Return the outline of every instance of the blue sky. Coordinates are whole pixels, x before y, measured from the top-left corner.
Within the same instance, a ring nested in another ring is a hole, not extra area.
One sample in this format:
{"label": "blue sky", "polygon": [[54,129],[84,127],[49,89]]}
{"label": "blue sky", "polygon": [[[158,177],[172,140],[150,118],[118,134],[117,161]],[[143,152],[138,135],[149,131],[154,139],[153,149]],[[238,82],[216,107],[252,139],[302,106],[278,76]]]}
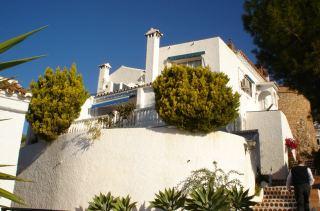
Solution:
{"label": "blue sky", "polygon": [[146,40],[143,34],[151,27],[159,28],[164,35],[161,41],[161,45],[177,43],[217,36],[219,36],[224,40],[232,39],[236,46],[244,51],[251,59],[255,60],[251,51],[254,47],[251,37],[243,29],[241,18],[243,11],[243,0],[128,0],[41,0],[1,0],[0,14],[0,42],[11,37],[45,25],[50,26],[4,54],[0,56],[0,61],[43,54],[47,54],[47,57],[11,69],[0,73],[4,76],[15,76],[24,87],[28,87],[31,80],[37,80],[39,74],[43,74],[46,67],[69,66],[74,62],[77,64],[78,70],[83,76],[86,88],[92,93],[96,93],[98,75],[98,65],[107,62],[111,64],[113,71],[121,65],[145,69],[145,56]]}

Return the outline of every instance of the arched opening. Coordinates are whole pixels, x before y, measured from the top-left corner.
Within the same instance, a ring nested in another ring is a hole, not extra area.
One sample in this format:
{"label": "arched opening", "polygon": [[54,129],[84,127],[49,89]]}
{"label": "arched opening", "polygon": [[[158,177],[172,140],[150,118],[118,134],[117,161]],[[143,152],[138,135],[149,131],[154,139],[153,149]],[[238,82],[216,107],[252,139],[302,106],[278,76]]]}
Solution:
{"label": "arched opening", "polygon": [[270,109],[274,103],[273,100],[272,94],[268,91],[264,91],[260,93],[258,99],[259,102],[262,110]]}

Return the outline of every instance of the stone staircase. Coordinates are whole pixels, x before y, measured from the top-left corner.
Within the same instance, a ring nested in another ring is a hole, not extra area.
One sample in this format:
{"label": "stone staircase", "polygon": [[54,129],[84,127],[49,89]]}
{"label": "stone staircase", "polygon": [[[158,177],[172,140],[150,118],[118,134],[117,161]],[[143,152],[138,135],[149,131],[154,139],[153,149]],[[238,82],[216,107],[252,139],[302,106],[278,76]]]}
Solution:
{"label": "stone staircase", "polygon": [[296,202],[295,200],[293,191],[289,192],[285,186],[273,186],[271,187],[265,187],[264,190],[264,196],[262,202],[254,206],[253,209],[255,211],[279,211],[296,210]]}

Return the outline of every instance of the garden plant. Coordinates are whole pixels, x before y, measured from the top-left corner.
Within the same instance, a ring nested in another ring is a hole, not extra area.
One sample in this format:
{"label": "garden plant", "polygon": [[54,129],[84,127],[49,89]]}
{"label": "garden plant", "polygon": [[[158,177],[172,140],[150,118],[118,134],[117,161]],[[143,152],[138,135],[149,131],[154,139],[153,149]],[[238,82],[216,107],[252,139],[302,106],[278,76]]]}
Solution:
{"label": "garden plant", "polygon": [[163,70],[161,75],[156,78],[152,85],[155,93],[156,109],[159,115],[166,123],[188,131],[209,133],[227,125],[238,117],[239,97],[239,93],[233,93],[231,87],[227,86],[229,79],[224,73],[219,73],[211,71],[208,67],[197,67],[195,68],[182,65],[175,65],[171,67],[167,67]]}
{"label": "garden plant", "polygon": [[[239,180],[232,179],[228,178],[237,171],[231,171],[227,173],[217,167],[217,163],[214,163],[215,169],[211,171],[204,169],[195,170],[189,178],[183,181],[183,185],[178,185],[181,187],[175,187],[166,189],[155,194],[154,200],[150,201],[150,205],[149,208],[154,208],[158,210],[168,211],[181,210],[213,211],[220,210],[218,211],[230,210],[234,211],[251,210],[251,207],[256,204],[252,200],[254,196],[249,196],[249,190],[245,190],[240,184]],[[129,195],[125,198],[121,197],[113,197],[109,191],[107,195],[101,194],[99,196],[95,196],[93,200],[89,204],[88,211],[99,210],[104,211],[108,210],[121,211],[132,211],[136,206],[136,202],[131,203]]]}
{"label": "garden plant", "polygon": [[62,71],[59,67],[54,71],[48,67],[43,76],[39,76],[38,82],[33,81],[30,85],[33,97],[32,97],[26,117],[34,133],[39,137],[47,141],[53,141],[61,134],[67,131],[67,130],[75,119],[80,115],[81,107],[85,101],[89,96],[89,94],[85,88],[83,83],[82,76],[77,71],[76,65],[72,64],[70,71],[66,66]]}
{"label": "garden plant", "polygon": [[131,202],[131,199],[129,195],[125,197],[116,197],[112,196],[111,192],[108,192],[107,195],[100,193],[99,196],[95,195],[93,199],[89,203],[88,211],[131,211],[135,209],[136,207],[136,202]]}
{"label": "garden plant", "polygon": [[[2,54],[16,45],[22,42],[27,38],[32,35],[38,32],[47,27],[48,26],[44,26],[44,27],[39,28],[21,35],[12,38],[0,43],[0,54]],[[10,61],[0,62],[0,71],[2,71],[15,66],[34,60],[43,57],[43,55],[39,56],[36,56],[19,59],[12,60]],[[22,204],[24,203],[22,199],[18,196],[8,191],[1,188],[0,189],[0,198],[2,197],[10,200],[17,203]],[[24,181],[28,181],[5,173],[0,172],[0,180],[9,180]],[[8,79],[2,79],[4,80],[0,80],[0,87],[5,88],[7,83],[9,83]],[[12,165],[6,165],[0,164],[0,167],[8,167]],[[0,121],[5,121],[10,119],[5,119],[0,117]],[[0,203],[0,207],[4,207],[1,205]]]}

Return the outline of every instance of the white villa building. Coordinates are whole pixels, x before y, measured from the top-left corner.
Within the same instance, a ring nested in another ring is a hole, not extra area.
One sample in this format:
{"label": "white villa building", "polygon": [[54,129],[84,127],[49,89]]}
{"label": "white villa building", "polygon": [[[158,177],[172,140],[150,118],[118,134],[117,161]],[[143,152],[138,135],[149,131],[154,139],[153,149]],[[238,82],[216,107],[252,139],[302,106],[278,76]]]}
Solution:
{"label": "white villa building", "polygon": [[[99,77],[96,95],[89,98],[83,106],[79,117],[71,126],[68,132],[49,144],[41,141],[22,148],[20,152],[18,176],[34,180],[32,184],[16,183],[15,193],[23,197],[30,207],[52,209],[83,210],[95,194],[111,192],[118,196],[130,195],[134,201],[138,201],[138,210],[147,210],[149,201],[154,200],[154,193],[169,187],[175,187],[189,175],[191,171],[202,168],[212,169],[212,162],[217,161],[219,167],[225,171],[234,170],[243,174],[237,176],[244,187],[250,189],[249,194],[254,194],[257,171],[264,175],[271,175],[273,180],[284,180],[288,172],[288,158],[284,140],[293,137],[285,115],[278,108],[278,88],[276,83],[269,80],[265,70],[258,68],[239,50],[231,44],[226,44],[221,38],[217,37],[160,47],[160,40],[164,35],[157,29],[152,28],[145,34],[147,41],[146,70],[122,66],[110,74],[111,66],[109,62],[99,66]],[[238,119],[227,126],[224,130],[202,135],[185,132],[166,125],[159,117],[154,108],[155,98],[151,84],[165,67],[174,64],[181,64],[191,66],[209,66],[212,71],[225,73],[230,79],[228,86],[241,95]],[[87,124],[115,111],[116,105],[132,102],[136,105],[131,122],[121,128],[109,128],[104,126],[100,139],[93,142],[87,135]]]}
{"label": "white villa building", "polygon": [[241,50],[237,50],[232,44],[227,45],[221,38],[217,37],[160,47],[160,39],[163,35],[159,30],[151,28],[145,35],[147,39],[146,68],[145,70],[130,67],[122,66],[110,74],[111,67],[110,63],[106,63],[99,66],[99,77],[97,91],[97,95],[85,105],[79,119],[89,118],[102,115],[112,110],[112,106],[129,101],[134,101],[138,109],[154,107],[154,95],[151,88],[151,84],[166,66],[170,66],[174,64],[180,64],[194,67],[199,66],[209,66],[213,71],[226,73],[230,79],[229,84],[233,89],[241,95],[240,110],[240,118],[233,130],[241,130],[252,129],[246,124],[248,111],[255,111],[278,110],[278,97],[277,92],[278,88],[275,82],[269,80],[268,76],[265,70],[261,68],[257,68],[245,55]]}
{"label": "white villa building", "polygon": [[135,119],[135,126],[145,127],[163,124],[159,119],[154,109],[155,99],[151,84],[166,66],[170,66],[174,64],[180,64],[194,67],[199,66],[209,66],[212,71],[221,72],[225,73],[230,79],[229,84],[233,90],[241,95],[239,113],[239,117],[236,121],[231,123],[226,127],[226,131],[240,134],[252,133],[256,130],[259,137],[257,141],[260,148],[260,154],[259,167],[263,174],[273,174],[275,178],[285,178],[287,171],[286,167],[287,163],[286,149],[283,143],[286,137],[292,137],[291,131],[285,116],[282,112],[278,110],[278,86],[274,81],[270,81],[267,72],[262,68],[257,68],[247,57],[241,50],[236,49],[232,43],[226,44],[220,37],[216,37],[165,46],[160,46],[160,40],[164,35],[157,29],[151,28],[145,35],[147,40],[146,55],[146,70],[122,66],[110,74],[111,67],[110,63],[106,63],[99,66],[100,71],[96,96],[89,99],[83,107],[81,114],[77,122],[69,129],[72,131],[79,129],[83,119],[93,118],[113,112],[116,105],[128,102],[133,102],[136,104]]}

